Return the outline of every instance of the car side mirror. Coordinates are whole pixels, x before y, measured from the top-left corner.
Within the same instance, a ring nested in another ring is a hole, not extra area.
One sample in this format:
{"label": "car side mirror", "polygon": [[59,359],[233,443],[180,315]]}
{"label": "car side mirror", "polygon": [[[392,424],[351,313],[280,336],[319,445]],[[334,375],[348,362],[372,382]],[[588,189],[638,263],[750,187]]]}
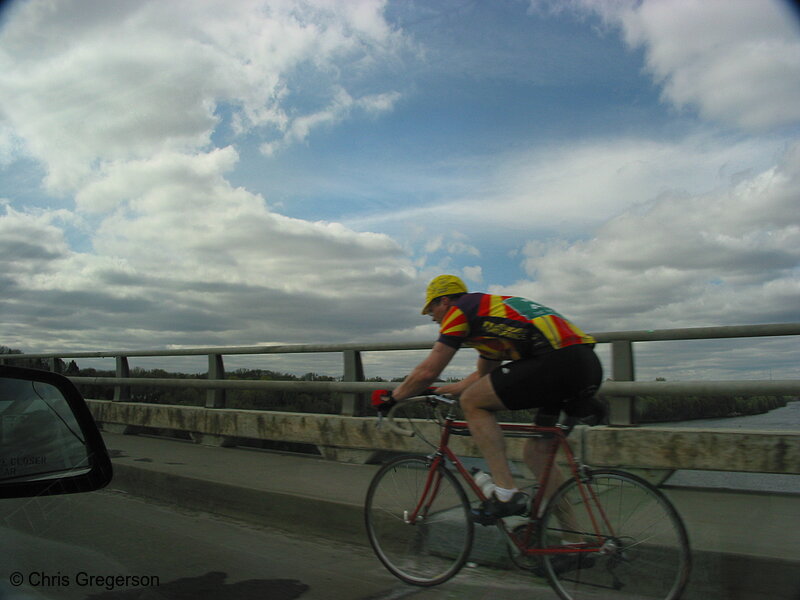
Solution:
{"label": "car side mirror", "polygon": [[15,498],[83,492],[99,489],[108,484],[112,477],[111,461],[96,424],[81,394],[69,379],[51,372],[0,365],[0,498]]}

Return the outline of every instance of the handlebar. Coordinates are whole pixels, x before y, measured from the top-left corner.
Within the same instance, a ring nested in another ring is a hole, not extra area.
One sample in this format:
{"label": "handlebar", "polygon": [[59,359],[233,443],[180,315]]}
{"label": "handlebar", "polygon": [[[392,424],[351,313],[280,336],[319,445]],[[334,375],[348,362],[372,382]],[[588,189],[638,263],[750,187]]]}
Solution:
{"label": "handlebar", "polygon": [[430,394],[412,397],[398,402],[386,415],[386,425],[389,430],[397,434],[409,437],[415,436],[416,432],[399,426],[394,420],[395,414],[400,407],[406,407],[412,403],[420,403],[425,402],[435,407],[441,404],[451,406],[457,404],[458,401],[446,395]]}
{"label": "handlebar", "polygon": [[[428,403],[435,411],[443,406],[452,407],[459,401],[448,395],[430,394],[412,397],[398,402],[385,416],[387,429],[397,434],[408,437],[412,437],[416,435],[415,431],[399,426],[395,420],[395,414],[401,407],[405,407],[412,403]],[[579,414],[575,414],[567,407],[565,411],[565,420],[557,425],[563,432],[568,436],[576,425],[585,425],[592,426],[604,423],[606,416],[606,409],[599,399],[592,396],[583,406]],[[437,415],[439,423],[444,420],[441,415]],[[379,419],[379,425],[383,422]]]}

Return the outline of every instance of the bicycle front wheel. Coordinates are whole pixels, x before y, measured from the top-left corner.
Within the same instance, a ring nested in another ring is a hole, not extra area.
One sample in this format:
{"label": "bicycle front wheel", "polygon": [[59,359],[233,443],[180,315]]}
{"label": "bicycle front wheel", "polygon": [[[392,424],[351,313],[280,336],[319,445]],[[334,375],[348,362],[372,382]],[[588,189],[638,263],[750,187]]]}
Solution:
{"label": "bicycle front wheel", "polygon": [[431,586],[444,582],[456,574],[466,562],[472,546],[474,532],[469,503],[462,487],[450,471],[441,466],[432,471],[429,460],[416,457],[402,457],[386,463],[374,477],[368,489],[365,505],[365,521],[369,540],[377,556],[390,572],[406,583],[423,586]]}
{"label": "bicycle front wheel", "polygon": [[594,553],[564,553],[543,555],[544,570],[556,592],[563,600],[615,599],[678,600],[686,584],[692,566],[688,538],[680,516],[663,493],[642,479],[620,471],[598,470],[591,472],[582,489],[575,480],[570,480],[561,486],[549,501],[542,518],[539,541],[542,547],[562,546],[580,548],[582,543],[602,546],[602,551]]}

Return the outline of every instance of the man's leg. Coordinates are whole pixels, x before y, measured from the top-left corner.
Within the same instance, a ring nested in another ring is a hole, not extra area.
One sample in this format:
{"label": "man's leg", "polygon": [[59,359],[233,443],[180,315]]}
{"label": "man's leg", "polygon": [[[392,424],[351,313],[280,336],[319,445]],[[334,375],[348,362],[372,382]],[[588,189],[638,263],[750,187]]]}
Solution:
{"label": "man's leg", "polygon": [[[552,450],[553,440],[535,438],[531,438],[525,441],[523,452],[523,457],[526,464],[533,472],[537,480],[541,482],[549,460],[549,454]],[[582,536],[576,532],[580,531],[572,506],[567,502],[562,502],[561,506],[555,507],[556,515],[564,530],[563,535],[563,541],[567,543],[580,543],[584,541]],[[554,458],[544,495],[548,500],[566,479],[563,471]]]}
{"label": "man's leg", "polygon": [[[534,474],[537,480],[541,482],[543,478],[544,471],[547,465],[549,453],[551,451],[553,440],[537,438],[530,438],[526,440],[523,449],[523,457],[524,461]],[[565,481],[565,477],[561,469],[554,459],[549,477],[547,489],[545,491],[545,497],[549,498],[560,485]]]}
{"label": "man's leg", "polygon": [[496,486],[510,490],[516,488],[507,458],[505,441],[503,433],[496,419],[495,411],[507,409],[495,393],[489,376],[484,376],[466,390],[460,397],[460,403],[466,419],[472,436],[482,453]]}

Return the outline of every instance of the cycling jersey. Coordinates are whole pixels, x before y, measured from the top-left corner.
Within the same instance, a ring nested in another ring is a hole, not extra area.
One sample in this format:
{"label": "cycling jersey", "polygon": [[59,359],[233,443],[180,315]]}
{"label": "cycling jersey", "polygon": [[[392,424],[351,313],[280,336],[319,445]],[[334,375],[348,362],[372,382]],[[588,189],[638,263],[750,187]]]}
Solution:
{"label": "cycling jersey", "polygon": [[456,299],[442,320],[438,341],[456,349],[462,346],[475,348],[482,357],[491,360],[517,360],[535,356],[576,344],[594,344],[595,340],[552,309],[524,298],[480,293],[469,293]]}

